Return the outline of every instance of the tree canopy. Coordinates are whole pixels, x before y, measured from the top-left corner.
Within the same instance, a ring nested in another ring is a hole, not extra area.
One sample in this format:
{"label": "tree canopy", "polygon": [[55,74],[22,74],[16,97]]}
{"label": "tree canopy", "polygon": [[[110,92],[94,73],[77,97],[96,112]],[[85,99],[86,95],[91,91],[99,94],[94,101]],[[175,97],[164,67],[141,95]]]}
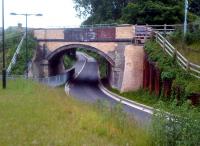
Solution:
{"label": "tree canopy", "polygon": [[[184,18],[184,0],[74,0],[75,4],[75,8],[77,11],[79,16],[82,17],[87,17],[87,19],[82,23],[85,24],[89,24],[112,23],[119,23],[142,24],[169,24],[182,23]],[[196,18],[196,15],[200,15],[200,0],[190,0],[190,15],[189,20],[191,21]]]}

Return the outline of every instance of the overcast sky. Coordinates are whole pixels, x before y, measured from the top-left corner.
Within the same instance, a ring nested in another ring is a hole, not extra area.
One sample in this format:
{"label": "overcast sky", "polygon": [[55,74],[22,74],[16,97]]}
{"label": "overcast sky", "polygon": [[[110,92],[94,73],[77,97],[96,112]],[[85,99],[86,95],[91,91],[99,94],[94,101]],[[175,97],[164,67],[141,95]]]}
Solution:
{"label": "overcast sky", "polygon": [[[73,9],[74,5],[72,0],[4,0],[5,5],[4,10],[5,8],[5,25],[6,27],[11,26],[15,26],[19,23],[22,23],[24,27],[25,25],[25,16],[14,16],[10,15],[11,12],[20,13],[42,13],[43,15],[42,17],[30,16],[28,18],[28,26],[31,27],[60,27],[67,26],[80,25],[83,20],[82,20],[76,16],[76,12],[74,8]],[[0,26],[2,26],[2,4],[0,4]]]}

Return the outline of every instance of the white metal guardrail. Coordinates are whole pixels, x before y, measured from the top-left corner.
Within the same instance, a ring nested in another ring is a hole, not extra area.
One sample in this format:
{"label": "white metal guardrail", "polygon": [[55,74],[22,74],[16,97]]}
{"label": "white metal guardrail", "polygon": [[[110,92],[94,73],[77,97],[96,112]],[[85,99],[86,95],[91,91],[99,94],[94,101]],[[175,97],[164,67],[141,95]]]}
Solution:
{"label": "white metal guardrail", "polygon": [[[62,75],[53,76],[49,77],[41,78],[34,77],[28,78],[24,75],[8,75],[6,76],[7,80],[11,80],[22,79],[36,81],[40,83],[45,84],[52,87],[55,87],[63,85],[69,80],[69,76],[66,74],[60,74]],[[0,80],[2,80],[2,75],[0,75]]]}
{"label": "white metal guardrail", "polygon": [[9,74],[12,68],[16,63],[17,59],[17,57],[21,49],[22,44],[23,44],[24,39],[26,35],[27,34],[24,34],[16,50],[10,63],[7,69],[7,74]]}
{"label": "white metal guardrail", "polygon": [[[28,78],[24,75],[8,75],[6,76],[7,80],[25,79],[39,82],[40,83],[45,84],[52,87],[55,87],[63,85],[68,81],[69,81],[69,80],[74,78],[75,70],[75,68],[71,68],[73,69],[70,69],[67,71],[65,73],[54,76],[46,77],[42,78],[34,77],[30,77]],[[0,80],[2,80],[2,75],[0,75]]]}
{"label": "white metal guardrail", "polygon": [[69,76],[66,74],[62,74],[60,75],[54,76],[42,78],[30,78],[31,80],[38,81],[40,83],[45,84],[52,87],[55,87],[63,85],[69,80]]}
{"label": "white metal guardrail", "polygon": [[156,42],[162,47],[164,51],[172,57],[174,57],[175,56],[178,63],[184,70],[188,71],[191,75],[195,76],[195,77],[200,79],[200,66],[191,62],[182,55],[175,47],[171,44],[170,43],[167,39],[158,32],[156,32],[155,30],[154,35],[156,39]]}

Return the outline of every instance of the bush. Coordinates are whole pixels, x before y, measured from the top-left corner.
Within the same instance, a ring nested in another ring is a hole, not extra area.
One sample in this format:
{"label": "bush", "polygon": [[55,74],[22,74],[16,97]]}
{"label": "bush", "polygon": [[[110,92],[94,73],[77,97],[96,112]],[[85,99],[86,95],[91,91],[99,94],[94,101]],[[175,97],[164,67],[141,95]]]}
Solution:
{"label": "bush", "polygon": [[[199,142],[200,136],[200,114],[198,110],[199,109],[191,109],[191,107],[187,103],[181,106],[177,106],[175,102],[166,108],[170,109],[170,114],[167,113],[161,110],[162,111],[156,111],[153,117],[152,132],[152,145],[156,145],[175,146],[199,146],[200,144],[200,140]],[[164,109],[162,104],[161,102],[158,106],[160,109]]]}
{"label": "bush", "polygon": [[172,79],[176,77],[174,76],[176,76],[174,71],[163,71],[161,74],[161,76],[162,80],[167,79]]}
{"label": "bush", "polygon": [[186,45],[190,45],[194,43],[197,43],[200,39],[200,22],[198,21],[194,22],[193,24],[189,24],[188,27],[187,32],[185,38],[184,37],[183,30],[182,26],[180,29],[180,27],[176,29],[176,31],[172,33],[169,37],[170,41],[172,41],[174,43],[182,43],[184,38]]}
{"label": "bush", "polygon": [[[155,41],[151,40],[145,44],[145,50],[148,55],[150,61],[155,62],[156,62],[157,67],[161,70],[161,78],[162,80],[167,79],[175,79],[173,80],[172,89],[172,94],[173,100],[175,97],[182,98],[179,100],[184,100],[188,97],[187,96],[193,93],[200,93],[200,80],[195,78],[181,68],[179,66],[176,62],[174,58],[171,57],[162,50],[162,49]],[[181,91],[176,91],[176,90],[180,90]],[[179,35],[178,33],[177,31],[177,35]]]}

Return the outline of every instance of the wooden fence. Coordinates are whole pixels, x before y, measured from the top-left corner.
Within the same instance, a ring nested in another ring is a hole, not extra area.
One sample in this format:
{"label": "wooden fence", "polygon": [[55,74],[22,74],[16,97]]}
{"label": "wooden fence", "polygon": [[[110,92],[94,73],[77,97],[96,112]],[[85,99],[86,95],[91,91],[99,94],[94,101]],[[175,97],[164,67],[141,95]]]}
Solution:
{"label": "wooden fence", "polygon": [[178,63],[184,70],[189,72],[192,75],[200,79],[200,66],[191,62],[187,59],[174,47],[172,46],[174,45],[170,44],[168,40],[158,32],[156,31],[154,31],[154,37],[156,38],[156,42],[162,47],[164,51],[172,57],[176,57],[176,59]]}

